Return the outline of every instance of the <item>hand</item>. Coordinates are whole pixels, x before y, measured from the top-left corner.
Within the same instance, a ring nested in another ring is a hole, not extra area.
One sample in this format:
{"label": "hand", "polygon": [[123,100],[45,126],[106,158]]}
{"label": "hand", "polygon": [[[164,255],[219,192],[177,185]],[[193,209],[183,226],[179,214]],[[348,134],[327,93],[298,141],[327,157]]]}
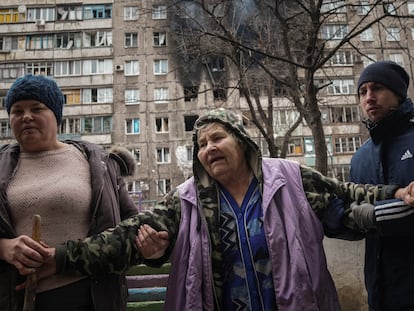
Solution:
{"label": "hand", "polygon": [[411,182],[409,185],[403,188],[399,188],[395,193],[395,198],[399,199],[404,201],[407,205],[414,206],[414,182]]}
{"label": "hand", "polygon": [[375,228],[375,224],[374,220],[375,216],[374,211],[374,205],[367,203],[356,204],[355,202],[350,205],[351,209],[351,213],[349,215],[350,218],[353,219],[357,226],[361,229],[365,231],[367,231]]}
{"label": "hand", "polygon": [[50,254],[44,244],[38,243],[28,236],[22,235],[12,239],[0,239],[0,259],[4,260],[10,264],[14,265],[21,275],[27,275],[35,272],[35,268],[40,267],[45,261],[49,259]]}
{"label": "hand", "polygon": [[136,242],[138,248],[142,255],[146,259],[156,259],[161,257],[164,255],[165,251],[169,245],[168,232],[164,231],[159,232],[153,229],[151,226],[145,224],[140,226],[137,233]]}
{"label": "hand", "polygon": [[[55,274],[56,272],[55,248],[47,248],[48,258],[39,268],[36,268],[35,272],[37,276],[36,279],[39,280],[50,276]],[[26,282],[23,282],[15,287],[15,290],[19,291],[25,289],[26,285]],[[40,243],[46,247],[48,246],[42,243]]]}

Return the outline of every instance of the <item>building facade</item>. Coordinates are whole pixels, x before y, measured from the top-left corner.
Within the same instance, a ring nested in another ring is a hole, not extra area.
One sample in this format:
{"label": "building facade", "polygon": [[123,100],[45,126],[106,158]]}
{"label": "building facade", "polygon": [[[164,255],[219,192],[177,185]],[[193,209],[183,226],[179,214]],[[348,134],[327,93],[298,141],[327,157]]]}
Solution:
{"label": "building facade", "polygon": [[[166,2],[160,0],[139,1],[135,0],[86,0],[70,4],[63,0],[27,0],[23,5],[14,0],[3,0],[0,5],[0,144],[11,143],[13,139],[3,101],[8,89],[16,78],[24,74],[41,74],[53,77],[62,89],[65,96],[64,118],[58,135],[62,139],[82,139],[97,143],[108,149],[114,146],[122,146],[131,151],[138,163],[137,174],[127,180],[129,188],[141,209],[149,207],[172,188],[192,175],[192,127],[199,114],[215,107],[228,107],[248,111],[246,100],[236,92],[215,86],[214,77],[227,71],[226,62],[219,58],[208,59],[200,65],[202,74],[191,80],[191,74],[183,76],[176,51],[177,41],[172,39],[170,23],[173,17]],[[330,84],[319,94],[329,156],[330,173],[345,180],[348,175],[350,158],[363,142],[367,134],[362,125],[356,94],[356,77],[363,67],[375,60],[390,59],[404,65],[412,76],[410,49],[413,45],[414,27],[391,22],[385,25],[373,27],[360,34],[357,48],[364,53],[357,55],[351,48],[338,51],[320,73],[320,84]],[[358,9],[341,11],[338,7],[342,1],[326,1],[324,9],[337,8],[340,14],[321,29],[320,38],[339,41],[353,25],[355,17],[369,14],[370,1],[358,1]],[[309,165],[314,165],[314,150],[311,132],[304,123],[295,130],[289,144],[287,157]],[[279,94],[278,104],[274,111],[276,140],[282,138],[297,115],[292,105]],[[398,1],[386,8],[392,13],[414,14],[414,1],[398,6]],[[252,125],[248,124],[253,135],[263,150],[268,155],[266,143]],[[228,74],[228,85],[237,84]],[[327,71],[330,71],[330,81],[326,81]]]}

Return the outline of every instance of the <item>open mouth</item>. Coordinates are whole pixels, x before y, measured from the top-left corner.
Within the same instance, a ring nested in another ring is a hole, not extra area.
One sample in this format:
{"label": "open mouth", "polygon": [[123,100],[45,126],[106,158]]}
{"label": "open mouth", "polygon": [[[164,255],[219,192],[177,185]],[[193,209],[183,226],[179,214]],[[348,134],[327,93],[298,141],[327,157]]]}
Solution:
{"label": "open mouth", "polygon": [[215,164],[214,163],[223,159],[223,157],[215,157],[217,158],[210,159],[209,163],[211,164]]}

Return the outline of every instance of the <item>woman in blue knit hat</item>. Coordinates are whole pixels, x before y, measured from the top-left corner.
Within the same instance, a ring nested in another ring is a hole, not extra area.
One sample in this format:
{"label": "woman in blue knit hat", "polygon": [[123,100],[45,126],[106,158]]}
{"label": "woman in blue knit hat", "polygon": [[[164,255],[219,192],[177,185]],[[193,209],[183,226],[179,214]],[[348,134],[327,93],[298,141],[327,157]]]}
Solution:
{"label": "woman in blue knit hat", "polygon": [[[409,76],[403,67],[391,61],[378,61],[367,66],[362,72],[358,81],[358,97],[361,109],[365,117],[364,123],[369,131],[370,137],[355,154],[351,161],[350,177],[352,182],[377,184],[382,183],[389,183],[407,186],[414,177],[414,109],[412,101],[406,96],[409,84]],[[391,311],[414,310],[414,211],[399,201],[377,202],[377,206],[362,205],[358,208],[362,214],[374,214],[375,219],[373,228],[365,236],[366,247],[364,272],[366,286],[368,294],[368,303],[371,311]],[[354,206],[356,213],[358,207]]]}
{"label": "woman in blue knit hat", "polygon": [[[33,215],[37,214],[41,215],[41,236],[43,241],[51,246],[56,246],[69,239],[79,239],[114,226],[123,219],[135,214],[137,210],[128,193],[121,175],[132,174],[135,167],[133,159],[128,152],[119,151],[109,154],[96,145],[82,141],[59,141],[57,135],[62,119],[64,96],[55,81],[45,76],[26,75],[17,79],[7,93],[5,104],[9,117],[10,125],[17,143],[1,146],[0,154],[0,310],[21,311],[24,291],[16,291],[15,286],[21,283],[24,276],[43,263],[45,254],[36,248],[31,236]],[[71,311],[75,310],[94,311],[118,311],[126,309],[127,293],[124,275],[109,275],[92,278],[76,275],[60,275],[47,278],[38,282],[35,303],[35,311]]]}

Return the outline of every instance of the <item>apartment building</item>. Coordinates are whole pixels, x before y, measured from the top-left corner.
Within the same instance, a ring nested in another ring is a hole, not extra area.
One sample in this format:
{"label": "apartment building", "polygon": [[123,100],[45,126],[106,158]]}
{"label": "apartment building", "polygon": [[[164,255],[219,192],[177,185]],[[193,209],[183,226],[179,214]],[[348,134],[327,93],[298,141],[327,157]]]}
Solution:
{"label": "apartment building", "polygon": [[[64,117],[59,133],[60,139],[83,139],[99,144],[108,149],[115,145],[125,147],[136,157],[138,167],[136,175],[127,179],[129,189],[142,209],[147,207],[192,174],[192,126],[200,113],[214,107],[230,107],[247,111],[246,99],[238,94],[216,86],[214,77],[230,71],[221,57],[208,59],[199,65],[197,78],[183,74],[175,42],[170,34],[172,14],[166,2],[161,0],[140,1],[136,0],[85,0],[69,4],[64,0],[29,0],[21,4],[15,0],[3,0],[0,4],[0,107],[8,89],[15,79],[24,74],[43,74],[53,77],[61,87],[65,97]],[[367,135],[363,128],[356,98],[356,76],[368,62],[381,59],[391,59],[405,66],[412,77],[410,49],[413,45],[414,27],[399,25],[395,22],[368,30],[360,35],[358,46],[365,56],[356,55],[351,48],[338,51],[320,75],[320,83],[324,84],[329,75],[331,83],[319,94],[329,155],[331,174],[346,179],[351,156],[359,147]],[[293,134],[289,146],[288,157],[309,165],[314,163],[313,141],[309,128],[303,124]],[[359,1],[358,11],[343,11],[341,18],[326,24],[320,35],[331,40],[339,40],[353,24],[353,17],[369,12],[369,1]],[[288,101],[283,99],[283,94],[277,94],[279,103],[274,112],[275,118],[276,140],[282,137],[297,114]],[[0,144],[13,142],[5,109],[0,108]],[[401,11],[414,13],[414,1],[399,7],[390,3],[389,10],[394,14]],[[252,134],[267,155],[267,144],[252,125],[248,124]],[[228,85],[237,85],[228,74]],[[326,2],[327,7],[342,1]]]}

